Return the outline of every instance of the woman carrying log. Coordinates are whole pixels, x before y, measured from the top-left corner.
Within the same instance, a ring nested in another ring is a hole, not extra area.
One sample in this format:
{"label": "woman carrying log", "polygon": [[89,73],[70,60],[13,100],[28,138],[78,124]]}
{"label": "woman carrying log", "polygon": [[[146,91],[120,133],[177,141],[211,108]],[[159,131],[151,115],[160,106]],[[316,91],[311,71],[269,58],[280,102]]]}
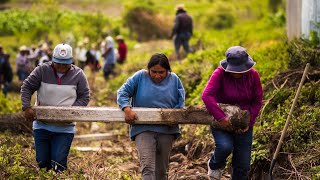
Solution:
{"label": "woman carrying log", "polygon": [[164,108],[184,108],[185,92],[182,84],[178,76],[171,71],[170,65],[167,57],[163,54],[156,53],[151,57],[146,70],[141,70],[137,72],[124,83],[118,91],[117,100],[119,106],[125,113],[125,120],[130,126],[130,138],[135,141],[139,156],[142,175],[142,180],[163,180],[168,179],[168,170],[170,153],[174,141],[181,133],[178,125],[158,125],[134,124],[134,121],[138,119],[137,115],[131,107]]}
{"label": "woman carrying log", "polygon": [[219,62],[221,66],[215,69],[202,94],[202,98],[209,112],[219,123],[222,128],[229,129],[232,125],[230,119],[220,108],[217,103],[221,103],[233,105],[238,105],[241,109],[250,113],[250,122],[248,127],[235,131],[227,131],[223,129],[211,127],[216,147],[213,155],[208,162],[208,174],[210,178],[215,180],[221,178],[226,162],[227,157],[232,153],[233,154],[232,161],[232,180],[246,180],[248,172],[250,168],[251,151],[253,134],[253,127],[262,105],[262,88],[259,75],[257,71],[253,69],[255,63],[246,50],[246,49],[240,46],[232,46],[225,52],[226,59]]}
{"label": "woman carrying log", "polygon": [[54,48],[52,61],[37,66],[23,83],[21,90],[22,110],[24,111],[26,120],[33,121],[34,140],[36,155],[36,160],[40,168],[44,168],[47,170],[53,169],[56,173],[67,169],[67,159],[74,136],[75,130],[75,123],[68,123],[46,122],[34,119],[35,117],[35,113],[31,105],[31,97],[34,92],[37,91],[37,97],[36,106],[86,106],[89,102],[89,88],[86,76],[80,68],[73,65],[72,47],[67,44],[59,44]]}

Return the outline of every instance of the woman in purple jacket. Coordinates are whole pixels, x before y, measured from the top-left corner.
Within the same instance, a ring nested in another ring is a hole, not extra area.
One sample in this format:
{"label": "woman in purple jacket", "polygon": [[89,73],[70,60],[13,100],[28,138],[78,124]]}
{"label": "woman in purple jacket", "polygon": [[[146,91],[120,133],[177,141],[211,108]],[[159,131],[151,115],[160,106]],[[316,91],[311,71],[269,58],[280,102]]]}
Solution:
{"label": "woman in purple jacket", "polygon": [[224,128],[231,126],[231,122],[228,116],[226,116],[217,103],[220,103],[240,106],[241,109],[250,112],[250,122],[247,128],[235,132],[231,132],[211,127],[216,147],[213,155],[208,162],[208,174],[211,179],[220,179],[223,173],[227,158],[231,153],[233,154],[232,161],[232,180],[246,180],[250,165],[253,131],[253,127],[262,105],[262,88],[258,72],[252,68],[255,64],[255,63],[247,52],[245,48],[238,46],[232,46],[225,52],[226,58],[220,62],[221,66],[214,71],[203,92],[202,98],[208,110],[219,123]]}

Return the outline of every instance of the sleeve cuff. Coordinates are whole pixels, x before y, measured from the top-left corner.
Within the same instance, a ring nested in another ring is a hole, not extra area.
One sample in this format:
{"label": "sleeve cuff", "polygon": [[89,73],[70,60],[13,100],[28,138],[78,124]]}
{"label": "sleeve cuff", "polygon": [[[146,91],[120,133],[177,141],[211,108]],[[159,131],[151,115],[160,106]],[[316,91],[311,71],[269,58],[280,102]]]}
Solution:
{"label": "sleeve cuff", "polygon": [[32,106],[24,106],[26,107],[22,107],[23,112],[24,111],[28,108]]}
{"label": "sleeve cuff", "polygon": [[125,105],[127,106],[122,106],[120,107],[123,112],[124,110],[124,108],[129,107],[133,107],[130,105]]}
{"label": "sleeve cuff", "polygon": [[218,122],[220,122],[224,119],[225,119],[226,116],[222,116],[224,117],[217,119]]}

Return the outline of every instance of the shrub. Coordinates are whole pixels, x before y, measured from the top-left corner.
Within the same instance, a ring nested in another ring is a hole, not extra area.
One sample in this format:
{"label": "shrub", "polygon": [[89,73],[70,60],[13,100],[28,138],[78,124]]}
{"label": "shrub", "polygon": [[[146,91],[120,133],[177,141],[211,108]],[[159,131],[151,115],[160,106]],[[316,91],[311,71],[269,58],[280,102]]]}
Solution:
{"label": "shrub", "polygon": [[167,16],[158,14],[151,8],[147,6],[143,5],[139,5],[128,9],[126,14],[124,16],[124,21],[130,30],[131,36],[136,36],[137,41],[145,41],[149,40],[154,39],[168,38],[171,32],[171,29],[173,25],[173,19]]}
{"label": "shrub", "polygon": [[208,27],[211,27],[217,29],[224,29],[233,27],[233,26],[235,22],[235,18],[231,8],[226,6],[223,4],[219,3],[215,9],[215,10],[208,13],[205,23]]}
{"label": "shrub", "polygon": [[8,95],[7,99],[0,91],[0,114],[4,113],[8,113],[19,112],[21,109],[21,102],[18,96],[19,95],[13,96],[11,95],[13,94],[8,94]]}
{"label": "shrub", "polygon": [[68,11],[53,11],[49,8],[45,9],[39,10],[5,10],[0,13],[0,35],[7,36],[13,35],[22,38],[26,38],[34,40],[40,40],[49,35],[53,33],[55,38],[59,37],[59,41],[64,40],[69,36],[74,37],[80,37],[87,36],[91,39],[98,39],[102,33],[105,28],[112,29],[111,23],[108,18],[99,13],[94,14],[90,14],[80,13]]}
{"label": "shrub", "polygon": [[314,48],[311,42],[307,40],[300,40],[296,39],[289,44],[288,52],[289,54],[289,58],[288,67],[292,69],[298,68],[302,66],[307,63],[310,63],[311,66],[316,67],[320,67],[320,49],[316,48]]}

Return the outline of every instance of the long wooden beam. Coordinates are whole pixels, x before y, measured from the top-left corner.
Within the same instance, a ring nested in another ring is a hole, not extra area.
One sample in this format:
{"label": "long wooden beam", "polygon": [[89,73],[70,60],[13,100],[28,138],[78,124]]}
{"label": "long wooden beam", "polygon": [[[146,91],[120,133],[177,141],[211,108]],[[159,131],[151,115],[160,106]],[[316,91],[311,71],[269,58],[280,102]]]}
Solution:
{"label": "long wooden beam", "polygon": [[[105,107],[57,107],[43,106],[39,106],[34,108],[36,112],[36,116],[38,120],[53,122],[110,122],[121,123],[125,122],[124,118],[125,118],[123,111],[117,108]],[[205,107],[197,107],[193,106],[186,109],[177,109],[155,108],[132,108],[138,115],[138,120],[135,121],[135,124],[208,124],[217,125],[217,123],[209,113]],[[236,106],[224,105],[219,105],[225,113],[230,117],[234,126],[245,126],[248,122],[250,118],[248,113],[244,113],[240,108]]]}
{"label": "long wooden beam", "polygon": [[[125,116],[123,111],[117,108],[107,107],[74,107],[40,106],[36,106],[32,108],[35,110],[37,120],[48,122],[105,122],[124,123]],[[219,127],[219,125],[208,112],[205,107],[192,106],[185,109],[177,109],[155,108],[132,108],[138,115],[138,120],[135,121],[135,124],[210,124],[214,126]],[[239,108],[240,107],[221,104],[220,106],[223,111],[229,116],[232,122],[234,129],[245,127],[249,122],[249,114],[243,111]],[[0,115],[0,122],[4,122],[1,118],[5,118],[4,115]]]}

